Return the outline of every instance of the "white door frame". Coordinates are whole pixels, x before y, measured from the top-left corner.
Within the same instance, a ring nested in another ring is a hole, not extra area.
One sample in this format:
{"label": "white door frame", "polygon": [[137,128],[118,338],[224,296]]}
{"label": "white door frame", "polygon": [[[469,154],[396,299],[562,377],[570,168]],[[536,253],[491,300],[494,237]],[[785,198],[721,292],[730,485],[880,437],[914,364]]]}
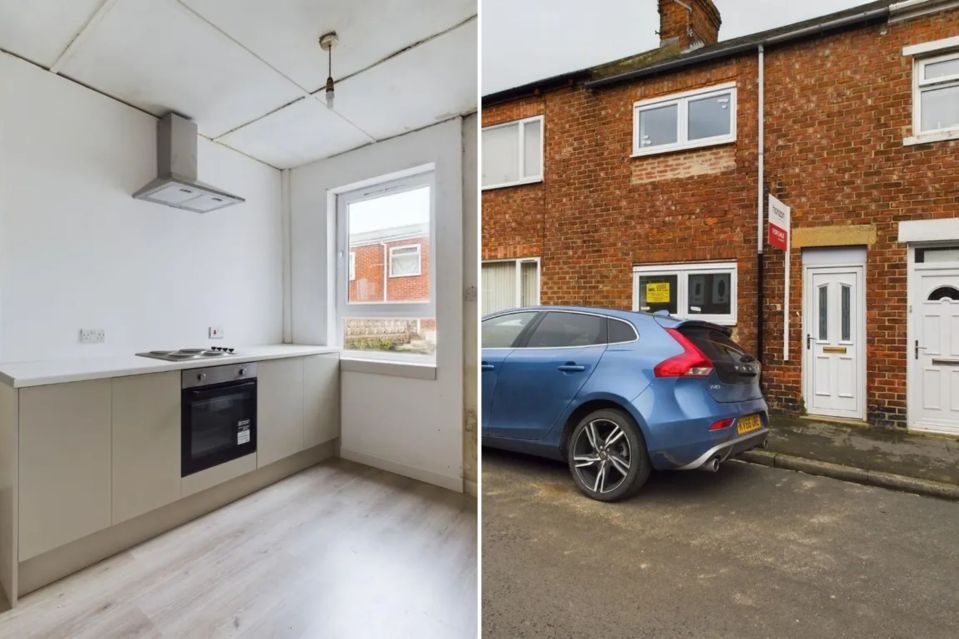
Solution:
{"label": "white door frame", "polygon": [[[835,253],[838,260],[834,261],[830,260],[819,263],[803,263],[802,312],[802,395],[807,414],[811,405],[810,396],[813,388],[812,381],[812,363],[810,357],[813,351],[806,346],[806,337],[812,329],[810,316],[813,306],[811,281],[813,272],[835,272],[856,270],[858,274],[858,290],[859,311],[856,319],[858,326],[857,360],[860,374],[857,391],[857,417],[852,419],[866,420],[867,389],[866,334],[866,278],[865,251],[861,261],[856,259],[852,252],[840,251]],[[820,415],[827,418],[834,416]]]}
{"label": "white door frame", "polygon": [[908,245],[907,278],[907,335],[906,348],[907,370],[907,429],[919,432],[943,432],[933,427],[923,427],[917,420],[917,407],[921,401],[916,354],[916,342],[918,338],[916,301],[915,297],[919,289],[920,273],[940,271],[955,271],[957,264],[945,262],[917,264],[915,260],[916,249],[921,249],[956,246],[956,240],[937,242],[926,242]]}

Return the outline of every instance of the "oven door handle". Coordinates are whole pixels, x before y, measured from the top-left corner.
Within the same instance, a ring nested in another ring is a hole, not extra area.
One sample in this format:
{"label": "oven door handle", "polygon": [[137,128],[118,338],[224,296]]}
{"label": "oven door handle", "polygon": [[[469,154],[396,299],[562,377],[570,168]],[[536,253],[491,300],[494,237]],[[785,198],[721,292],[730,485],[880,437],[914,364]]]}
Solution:
{"label": "oven door handle", "polygon": [[222,395],[225,392],[233,392],[256,388],[257,382],[254,378],[240,382],[229,382],[222,384],[205,387],[186,389],[184,391],[189,390],[189,397],[192,399],[199,399],[203,397]]}

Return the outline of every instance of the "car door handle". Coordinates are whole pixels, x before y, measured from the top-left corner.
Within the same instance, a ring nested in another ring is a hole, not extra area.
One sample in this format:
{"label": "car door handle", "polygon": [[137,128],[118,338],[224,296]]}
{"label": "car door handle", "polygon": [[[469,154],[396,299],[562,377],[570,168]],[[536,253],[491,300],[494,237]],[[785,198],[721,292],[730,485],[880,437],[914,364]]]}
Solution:
{"label": "car door handle", "polygon": [[486,371],[495,369],[495,365],[484,362],[481,365],[481,370]]}
{"label": "car door handle", "polygon": [[577,365],[573,362],[569,362],[565,364],[558,367],[558,370],[564,372],[582,372],[586,370],[586,366],[581,365]]}

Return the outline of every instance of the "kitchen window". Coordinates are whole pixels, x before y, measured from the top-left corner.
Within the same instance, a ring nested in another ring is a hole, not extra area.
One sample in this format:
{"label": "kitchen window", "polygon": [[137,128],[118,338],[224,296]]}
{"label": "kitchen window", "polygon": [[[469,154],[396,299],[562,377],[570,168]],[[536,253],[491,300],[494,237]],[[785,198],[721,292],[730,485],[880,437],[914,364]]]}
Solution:
{"label": "kitchen window", "polygon": [[414,245],[391,247],[389,251],[389,265],[390,277],[394,278],[399,277],[412,277],[421,275],[421,258],[420,245]]}
{"label": "kitchen window", "polygon": [[723,325],[735,325],[737,320],[737,265],[733,262],[634,266],[634,279],[633,310],[652,313],[666,311],[675,317],[708,321]]}
{"label": "kitchen window", "polygon": [[914,135],[935,135],[959,131],[959,51],[933,57],[916,59],[914,63],[914,85],[913,102],[914,116],[913,127]]}
{"label": "kitchen window", "polygon": [[736,141],[736,86],[734,82],[705,89],[641,101],[634,104],[633,156],[641,156],[729,143]]}
{"label": "kitchen window", "polygon": [[499,188],[539,182],[543,181],[544,119],[541,115],[508,123],[487,127],[482,130],[482,189]]}
{"label": "kitchen window", "polygon": [[352,351],[368,356],[405,361],[434,361],[437,335],[434,288],[435,276],[429,260],[434,234],[434,197],[433,174],[430,170],[336,194],[337,276],[337,322],[339,342],[347,355]]}
{"label": "kitchen window", "polygon": [[482,314],[486,315],[513,308],[539,305],[540,301],[539,283],[540,279],[540,258],[521,258],[523,259],[489,261],[482,263]]}

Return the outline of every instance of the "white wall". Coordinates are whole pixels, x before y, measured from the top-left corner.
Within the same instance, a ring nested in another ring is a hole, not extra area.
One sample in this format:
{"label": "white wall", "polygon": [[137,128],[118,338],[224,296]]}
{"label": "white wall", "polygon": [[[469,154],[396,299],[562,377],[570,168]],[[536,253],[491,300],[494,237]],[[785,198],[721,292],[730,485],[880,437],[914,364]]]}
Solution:
{"label": "white wall", "polygon": [[[131,194],[155,176],[155,118],[11,56],[0,54],[0,325],[0,361],[130,353],[142,349],[208,344],[207,327],[216,324],[225,328],[225,346],[281,342],[283,255],[280,171],[201,138],[199,142],[199,179],[247,198],[246,203],[203,215],[132,199]],[[79,328],[106,328],[106,344],[78,344]]]}
{"label": "white wall", "polygon": [[330,273],[326,266],[333,263],[327,204],[327,190],[429,163],[436,165],[436,291],[438,334],[435,380],[415,379],[363,372],[342,372],[342,413],[341,456],[456,490],[463,490],[463,350],[462,119],[456,118],[438,125],[291,170],[291,319],[293,343],[327,343]]}

